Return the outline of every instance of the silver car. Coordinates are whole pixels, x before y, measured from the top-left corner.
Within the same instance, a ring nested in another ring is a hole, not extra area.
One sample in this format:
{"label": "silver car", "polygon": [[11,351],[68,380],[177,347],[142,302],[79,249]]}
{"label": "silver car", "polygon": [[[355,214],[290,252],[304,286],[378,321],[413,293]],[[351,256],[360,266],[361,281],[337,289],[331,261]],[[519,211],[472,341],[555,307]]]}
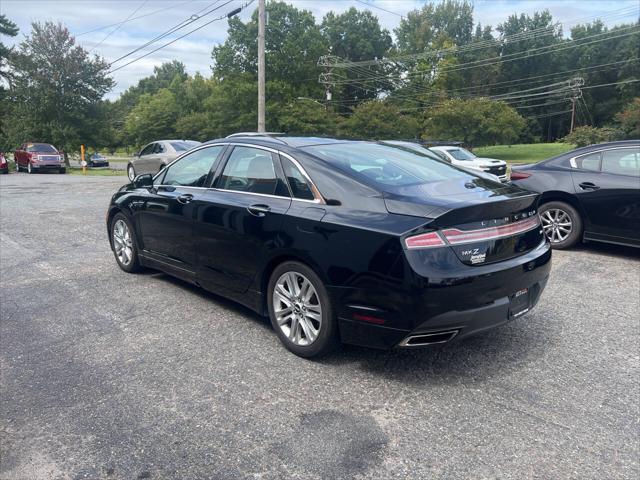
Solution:
{"label": "silver car", "polygon": [[150,143],[142,148],[139,153],[135,154],[127,167],[127,174],[130,181],[133,181],[137,175],[149,173],[155,174],[183,153],[201,144],[201,142],[190,140],[160,140]]}

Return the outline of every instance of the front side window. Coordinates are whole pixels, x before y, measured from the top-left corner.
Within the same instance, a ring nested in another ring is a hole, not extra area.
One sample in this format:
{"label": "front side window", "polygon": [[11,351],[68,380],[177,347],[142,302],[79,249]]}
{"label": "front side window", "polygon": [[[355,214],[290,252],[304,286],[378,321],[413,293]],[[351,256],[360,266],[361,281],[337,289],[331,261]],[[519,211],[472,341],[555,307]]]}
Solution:
{"label": "front side window", "polygon": [[282,164],[286,178],[294,198],[308,200],[314,200],[315,198],[310,183],[302,173],[292,161],[285,157],[281,156]]}
{"label": "front side window", "polygon": [[234,148],[217,183],[217,187],[221,189],[271,195],[283,195],[279,183],[275,170],[272,154],[267,151],[255,148],[239,146]]}
{"label": "front side window", "polygon": [[608,173],[623,175],[640,176],[640,149],[636,148],[626,148],[622,149],[607,150],[602,153],[602,171]]}
{"label": "front side window", "polygon": [[142,156],[147,155],[152,153],[155,145],[154,143],[148,145],[140,152],[139,156]]}
{"label": "front side window", "polygon": [[213,146],[198,150],[186,155],[166,168],[156,179],[155,183],[165,185],[178,186],[205,187],[206,180],[210,172],[218,157],[225,146]]}
{"label": "front side window", "polygon": [[157,143],[156,143],[154,148],[153,153],[159,154],[160,153],[164,153],[166,150],[163,144],[159,142]]}

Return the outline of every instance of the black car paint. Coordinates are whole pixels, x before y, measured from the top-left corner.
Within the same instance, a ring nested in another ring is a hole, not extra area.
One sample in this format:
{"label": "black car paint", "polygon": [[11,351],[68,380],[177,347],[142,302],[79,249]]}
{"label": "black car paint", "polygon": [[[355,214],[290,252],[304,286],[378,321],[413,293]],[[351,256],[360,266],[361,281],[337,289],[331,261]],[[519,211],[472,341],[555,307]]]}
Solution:
{"label": "black car paint", "polygon": [[599,151],[614,149],[640,147],[640,140],[603,143],[580,148],[541,162],[531,165],[513,167],[514,171],[532,174],[528,178],[512,181],[515,185],[541,194],[541,204],[557,200],[566,202],[573,206],[580,214],[584,224],[583,239],[640,247],[640,177],[587,170],[571,167],[570,159]]}
{"label": "black car paint", "polygon": [[[271,270],[284,261],[294,259],[311,267],[325,283],[338,319],[342,342],[382,348],[397,346],[409,333],[455,328],[460,338],[505,322],[509,319],[509,297],[520,289],[531,288],[531,307],[536,303],[549,275],[551,251],[539,228],[523,236],[504,238],[472,245],[488,255],[487,264],[470,266],[462,262],[455,248],[407,250],[402,239],[437,227],[477,221],[479,203],[486,218],[500,218],[514,211],[536,211],[537,195],[471,174],[460,184],[439,192],[436,184],[421,194],[404,190],[383,193],[340,172],[299,148],[303,144],[333,140],[290,138],[281,139],[252,137],[224,139],[208,143],[229,145],[217,158],[206,184],[213,185],[234,145],[245,144],[272,149],[293,157],[303,166],[324,198],[324,203],[218,190],[214,188],[170,187],[137,188],[131,184],[123,186],[113,197],[108,213],[107,224],[116,212],[123,212],[135,227],[137,244],[143,265],[159,269],[236,301],[263,315],[267,314],[265,292]],[[265,215],[248,212],[252,205],[263,205],[271,210]],[[178,199],[186,195],[191,197],[186,204]]]}

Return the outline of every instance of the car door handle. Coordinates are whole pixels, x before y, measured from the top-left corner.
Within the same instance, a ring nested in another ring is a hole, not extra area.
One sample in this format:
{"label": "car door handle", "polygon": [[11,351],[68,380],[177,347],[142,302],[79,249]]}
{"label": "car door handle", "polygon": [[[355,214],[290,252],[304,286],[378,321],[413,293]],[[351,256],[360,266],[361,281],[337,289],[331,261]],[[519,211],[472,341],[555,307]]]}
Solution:
{"label": "car door handle", "polygon": [[183,194],[177,197],[177,201],[182,204],[187,204],[191,202],[193,198],[193,195],[191,194]]}
{"label": "car door handle", "polygon": [[262,204],[255,204],[248,207],[247,208],[248,211],[253,215],[258,217],[262,217],[264,216],[272,210],[269,206]]}
{"label": "car door handle", "polygon": [[600,187],[595,184],[591,182],[584,182],[579,184],[579,187],[583,189],[584,190],[598,190]]}

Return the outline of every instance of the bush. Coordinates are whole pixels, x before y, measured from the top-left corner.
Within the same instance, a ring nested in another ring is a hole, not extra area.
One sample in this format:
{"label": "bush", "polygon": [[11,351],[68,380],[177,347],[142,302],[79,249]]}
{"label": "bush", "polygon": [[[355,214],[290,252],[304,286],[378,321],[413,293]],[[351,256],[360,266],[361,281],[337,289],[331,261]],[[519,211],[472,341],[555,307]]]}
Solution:
{"label": "bush", "polygon": [[633,139],[640,139],[640,97],[636,97],[625,109],[616,115],[616,119],[620,124],[622,129],[628,138]]}
{"label": "bush", "polygon": [[616,129],[608,127],[599,128],[588,126],[583,126],[577,128],[571,133],[561,139],[562,143],[574,144],[579,147],[622,139],[622,132]]}

